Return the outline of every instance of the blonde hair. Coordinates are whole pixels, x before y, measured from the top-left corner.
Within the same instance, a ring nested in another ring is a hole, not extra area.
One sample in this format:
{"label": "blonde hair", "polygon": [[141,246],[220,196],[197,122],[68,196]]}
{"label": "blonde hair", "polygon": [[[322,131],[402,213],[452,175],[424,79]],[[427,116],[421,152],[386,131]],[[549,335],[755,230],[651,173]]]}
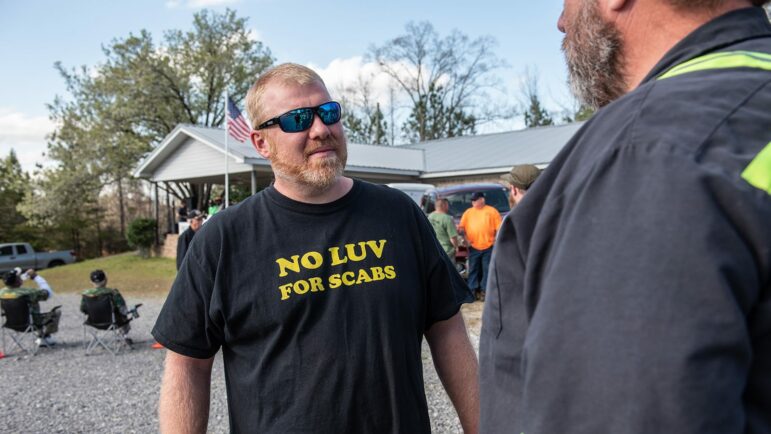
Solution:
{"label": "blonde hair", "polygon": [[303,86],[313,83],[319,83],[325,87],[324,81],[316,72],[309,68],[298,64],[290,63],[284,63],[271,68],[266,71],[257,79],[248,92],[246,98],[246,109],[255,128],[260,124],[265,121],[262,109],[262,100],[268,84],[274,80],[282,84],[291,84]]}

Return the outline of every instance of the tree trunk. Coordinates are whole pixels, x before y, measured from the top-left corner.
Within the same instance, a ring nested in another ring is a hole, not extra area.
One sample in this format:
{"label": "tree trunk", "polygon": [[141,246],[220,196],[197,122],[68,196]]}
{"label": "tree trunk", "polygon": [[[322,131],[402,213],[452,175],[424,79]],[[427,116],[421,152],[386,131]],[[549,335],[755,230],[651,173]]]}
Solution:
{"label": "tree trunk", "polygon": [[125,227],[126,229],[125,216],[124,195],[122,183],[122,178],[118,178],[118,185],[119,207],[120,229],[121,238],[125,240]]}
{"label": "tree trunk", "polygon": [[100,224],[100,218],[97,218],[96,223],[97,237],[98,257],[100,257],[104,254],[102,234]]}

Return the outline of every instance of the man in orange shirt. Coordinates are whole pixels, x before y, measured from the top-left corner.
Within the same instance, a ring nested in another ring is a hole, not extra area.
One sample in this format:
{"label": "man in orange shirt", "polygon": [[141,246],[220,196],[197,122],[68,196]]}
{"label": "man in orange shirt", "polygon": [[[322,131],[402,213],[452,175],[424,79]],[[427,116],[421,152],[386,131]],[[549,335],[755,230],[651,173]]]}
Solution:
{"label": "man in orange shirt", "polygon": [[458,228],[459,232],[464,233],[469,243],[468,266],[468,285],[479,300],[484,300],[487,277],[487,272],[497,232],[501,224],[502,219],[498,211],[493,207],[486,205],[483,192],[476,192],[471,195],[472,207],[465,211],[461,218]]}

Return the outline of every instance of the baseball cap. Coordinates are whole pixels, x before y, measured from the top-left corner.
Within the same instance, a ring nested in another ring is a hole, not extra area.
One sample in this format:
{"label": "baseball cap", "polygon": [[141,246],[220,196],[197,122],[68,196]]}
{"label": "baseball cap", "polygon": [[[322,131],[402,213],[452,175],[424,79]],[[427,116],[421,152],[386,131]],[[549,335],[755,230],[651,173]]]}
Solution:
{"label": "baseball cap", "polygon": [[542,171],[535,166],[530,164],[526,164],[524,165],[519,165],[513,166],[509,174],[502,175],[501,179],[515,187],[526,190],[531,186],[540,174]]}
{"label": "baseball cap", "polygon": [[189,211],[187,215],[188,219],[192,219],[199,218],[203,217],[203,213],[200,211],[196,209],[192,209],[194,210]]}
{"label": "baseball cap", "polygon": [[7,272],[3,275],[3,280],[5,285],[10,286],[16,284],[18,280],[21,273],[19,267],[14,269]]}
{"label": "baseball cap", "polygon": [[483,198],[485,197],[483,192],[473,192],[471,196],[471,201],[475,201],[481,198]]}
{"label": "baseball cap", "polygon": [[90,274],[90,278],[91,282],[96,283],[104,282],[106,279],[106,275],[103,270],[98,269],[93,271]]}

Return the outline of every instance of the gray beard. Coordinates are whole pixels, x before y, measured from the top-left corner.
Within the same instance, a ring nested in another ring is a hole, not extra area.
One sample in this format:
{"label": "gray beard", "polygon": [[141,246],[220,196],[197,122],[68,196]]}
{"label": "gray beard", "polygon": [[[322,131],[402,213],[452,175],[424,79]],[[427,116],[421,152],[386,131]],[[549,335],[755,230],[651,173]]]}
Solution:
{"label": "gray beard", "polygon": [[596,0],[587,0],[562,43],[562,49],[565,55],[569,74],[568,81],[572,92],[581,103],[594,109],[602,107],[623,95],[628,87],[623,72],[622,38],[620,32],[611,24],[604,22],[600,16]]}

